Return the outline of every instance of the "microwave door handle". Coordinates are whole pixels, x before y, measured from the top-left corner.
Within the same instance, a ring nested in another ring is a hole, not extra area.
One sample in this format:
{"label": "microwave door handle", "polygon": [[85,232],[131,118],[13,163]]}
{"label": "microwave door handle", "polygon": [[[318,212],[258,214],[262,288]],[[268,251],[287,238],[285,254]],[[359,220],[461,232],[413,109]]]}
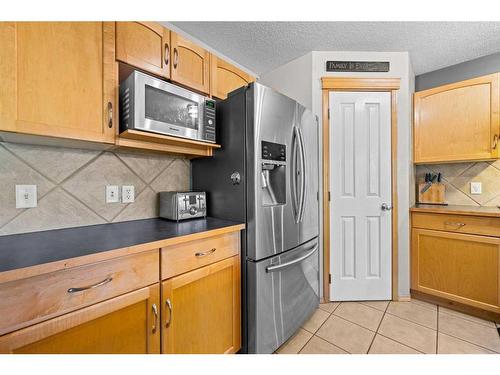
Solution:
{"label": "microwave door handle", "polygon": [[300,202],[299,209],[298,222],[302,222],[304,213],[305,200],[306,192],[306,182],[307,178],[306,177],[307,173],[306,168],[305,152],[302,132],[300,128],[297,128],[298,133],[299,145],[301,164],[301,168],[300,172],[301,176]]}

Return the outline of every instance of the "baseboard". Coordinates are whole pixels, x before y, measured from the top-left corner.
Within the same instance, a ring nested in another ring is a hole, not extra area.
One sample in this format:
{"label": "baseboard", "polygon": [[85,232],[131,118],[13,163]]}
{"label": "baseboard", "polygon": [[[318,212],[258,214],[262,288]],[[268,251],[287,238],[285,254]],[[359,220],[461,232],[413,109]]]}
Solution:
{"label": "baseboard", "polygon": [[470,315],[476,316],[480,318],[496,322],[500,322],[500,314],[490,311],[467,305],[440,297],[435,296],[414,290],[410,290],[412,298],[435,304],[460,312]]}

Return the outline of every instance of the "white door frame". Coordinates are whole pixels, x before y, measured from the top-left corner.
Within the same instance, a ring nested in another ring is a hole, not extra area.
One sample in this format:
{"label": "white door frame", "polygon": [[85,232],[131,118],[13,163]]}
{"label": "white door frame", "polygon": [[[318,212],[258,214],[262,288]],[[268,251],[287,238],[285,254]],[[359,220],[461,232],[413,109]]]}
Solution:
{"label": "white door frame", "polygon": [[330,190],[330,175],[329,171],[330,167],[329,116],[329,91],[379,91],[391,93],[391,170],[392,204],[393,208],[392,217],[392,300],[400,300],[398,290],[398,227],[397,229],[398,215],[397,182],[397,92],[400,87],[400,78],[362,78],[332,77],[322,77],[323,104],[323,130],[322,134],[323,140],[322,147],[323,145],[323,298],[326,302],[330,301],[330,206],[329,202]]}

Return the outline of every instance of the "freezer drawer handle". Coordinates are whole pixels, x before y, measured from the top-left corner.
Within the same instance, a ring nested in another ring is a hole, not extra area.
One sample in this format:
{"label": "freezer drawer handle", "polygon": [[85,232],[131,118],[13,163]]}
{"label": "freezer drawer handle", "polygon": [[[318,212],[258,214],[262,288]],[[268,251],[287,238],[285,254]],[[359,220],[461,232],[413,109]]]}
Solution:
{"label": "freezer drawer handle", "polygon": [[204,252],[198,252],[194,255],[197,257],[203,257],[211,254],[215,252],[216,250],[216,248],[213,248],[209,250]]}
{"label": "freezer drawer handle", "polygon": [[313,249],[303,256],[286,263],[281,264],[273,266],[270,266],[266,267],[266,272],[273,272],[278,271],[282,269],[301,262],[313,255],[317,250],[318,249],[318,245],[317,244],[312,248]]}

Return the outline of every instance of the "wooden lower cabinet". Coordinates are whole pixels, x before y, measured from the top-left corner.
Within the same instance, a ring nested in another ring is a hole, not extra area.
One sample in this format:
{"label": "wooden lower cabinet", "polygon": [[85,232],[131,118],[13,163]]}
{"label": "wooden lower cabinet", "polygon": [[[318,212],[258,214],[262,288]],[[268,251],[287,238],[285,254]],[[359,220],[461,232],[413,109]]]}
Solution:
{"label": "wooden lower cabinet", "polygon": [[412,278],[412,289],[421,292],[486,310],[500,313],[500,238],[413,228],[412,233],[412,254],[411,258]]}
{"label": "wooden lower cabinet", "polygon": [[238,255],[172,278],[162,282],[162,353],[187,354],[207,353],[216,354],[237,352],[240,348],[241,343],[240,310],[240,260]]}
{"label": "wooden lower cabinet", "polygon": [[0,337],[0,353],[41,354],[133,354],[160,353],[159,283],[91,306],[11,333]]}

